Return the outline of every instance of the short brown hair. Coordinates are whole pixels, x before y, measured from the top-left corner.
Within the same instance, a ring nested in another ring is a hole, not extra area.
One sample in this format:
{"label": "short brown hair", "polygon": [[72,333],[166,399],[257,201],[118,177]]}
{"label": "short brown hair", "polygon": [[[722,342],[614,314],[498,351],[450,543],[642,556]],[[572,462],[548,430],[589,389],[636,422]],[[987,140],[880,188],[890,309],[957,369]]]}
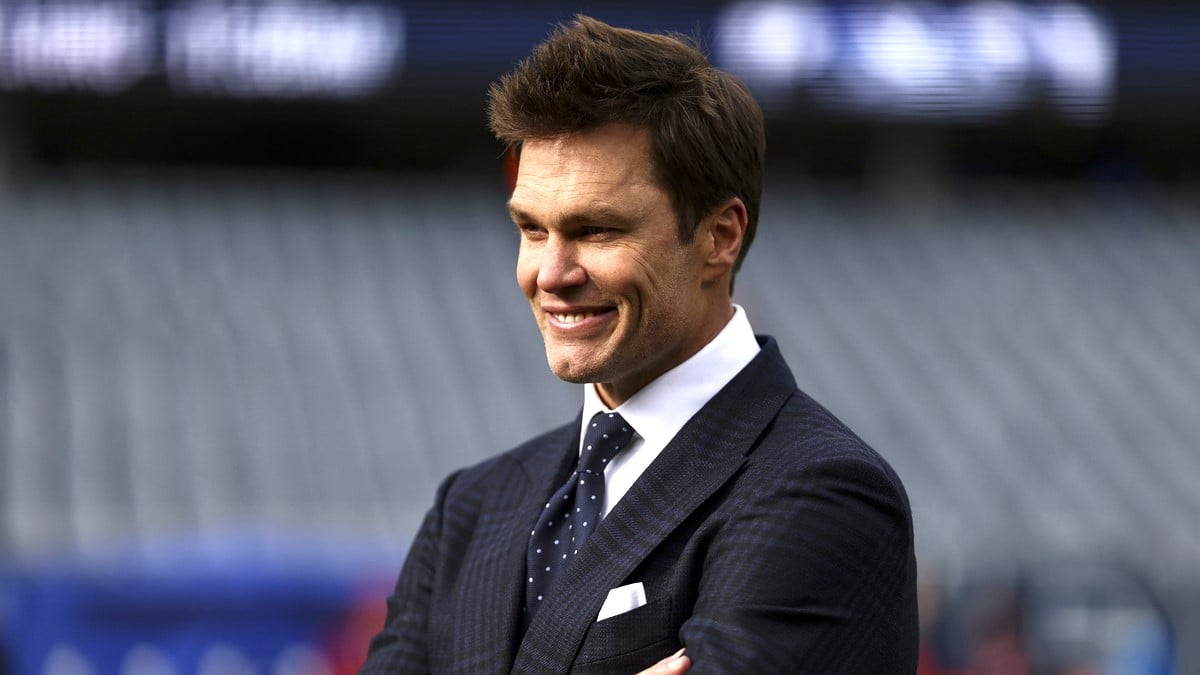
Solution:
{"label": "short brown hair", "polygon": [[630,123],[648,129],[651,139],[651,157],[657,177],[670,196],[677,218],[681,243],[691,242],[700,218],[727,199],[737,196],[745,205],[749,222],[734,269],[738,271],[755,235],[761,197],[765,141],[762,111],[745,86],[731,75],[714,67],[692,41],[678,35],[659,35],[614,27],[581,14],[570,24],[561,25],[521,63],[489,88],[489,126],[497,138],[518,150],[522,141],[581,132],[612,123]]}

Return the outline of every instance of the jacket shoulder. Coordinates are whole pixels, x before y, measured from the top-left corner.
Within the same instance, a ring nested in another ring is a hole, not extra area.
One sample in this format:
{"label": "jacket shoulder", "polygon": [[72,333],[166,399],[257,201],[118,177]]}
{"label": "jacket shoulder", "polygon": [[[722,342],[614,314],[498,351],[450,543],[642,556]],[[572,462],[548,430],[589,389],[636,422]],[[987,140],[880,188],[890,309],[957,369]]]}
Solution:
{"label": "jacket shoulder", "polygon": [[807,464],[829,461],[859,462],[881,471],[898,485],[900,481],[885,458],[825,407],[797,388],[793,394],[781,409],[770,429],[764,434],[760,449],[765,451],[763,456],[781,454],[791,463]]}
{"label": "jacket shoulder", "polygon": [[578,434],[578,421],[549,430],[499,454],[487,458],[477,463],[458,470],[445,479],[442,488],[448,498],[452,500],[461,495],[480,495],[486,485],[509,484],[514,481],[537,481],[539,474],[557,465],[564,455],[564,450],[569,447],[573,434]]}

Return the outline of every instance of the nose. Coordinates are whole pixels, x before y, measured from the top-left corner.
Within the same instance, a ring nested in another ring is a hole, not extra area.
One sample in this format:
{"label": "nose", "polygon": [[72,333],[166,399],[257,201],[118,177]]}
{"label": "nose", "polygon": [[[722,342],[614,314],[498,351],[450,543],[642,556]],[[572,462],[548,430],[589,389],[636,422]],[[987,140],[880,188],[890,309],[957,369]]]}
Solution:
{"label": "nose", "polygon": [[565,289],[584,284],[587,279],[587,274],[579,259],[578,248],[574,243],[552,235],[547,240],[543,246],[539,263],[537,282],[539,290],[548,293],[558,293]]}

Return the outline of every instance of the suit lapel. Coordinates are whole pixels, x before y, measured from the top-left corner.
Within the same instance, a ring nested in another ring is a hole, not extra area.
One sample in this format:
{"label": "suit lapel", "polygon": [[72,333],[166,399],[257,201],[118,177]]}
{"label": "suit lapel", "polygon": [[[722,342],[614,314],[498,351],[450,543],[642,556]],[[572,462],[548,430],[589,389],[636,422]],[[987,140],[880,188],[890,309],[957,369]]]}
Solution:
{"label": "suit lapel", "polygon": [[456,659],[472,655],[483,660],[458,663],[461,672],[488,672],[489,667],[498,666],[497,672],[504,672],[504,665],[512,663],[519,639],[524,598],[525,555],[530,531],[534,526],[543,502],[573,464],[579,426],[578,422],[555,431],[519,463],[525,479],[525,487],[504,486],[494,492],[499,498],[489,510],[481,514],[472,549],[464,558],[464,567],[461,578],[467,581],[456,595]]}
{"label": "suit lapel", "polygon": [[758,356],[682,428],[600,525],[573,564],[563,571],[554,588],[558,589],[546,598],[518,651],[514,672],[568,672],[587,630],[595,618],[608,590],[621,585],[656,546],[738,471],[759,436],[795,389],[795,383],[773,340],[768,338]]}

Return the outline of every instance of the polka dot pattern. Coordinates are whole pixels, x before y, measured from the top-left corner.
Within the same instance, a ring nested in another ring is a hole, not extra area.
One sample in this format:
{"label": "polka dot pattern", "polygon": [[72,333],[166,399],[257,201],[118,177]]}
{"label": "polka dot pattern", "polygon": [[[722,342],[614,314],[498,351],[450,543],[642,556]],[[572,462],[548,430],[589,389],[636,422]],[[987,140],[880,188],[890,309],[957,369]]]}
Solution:
{"label": "polka dot pattern", "polygon": [[531,535],[527,556],[528,577],[525,614],[526,624],[530,621],[557,574],[570,563],[599,523],[604,499],[604,467],[631,442],[634,431],[619,414],[600,412],[590,420],[584,439],[584,447],[576,470],[546,504]]}

